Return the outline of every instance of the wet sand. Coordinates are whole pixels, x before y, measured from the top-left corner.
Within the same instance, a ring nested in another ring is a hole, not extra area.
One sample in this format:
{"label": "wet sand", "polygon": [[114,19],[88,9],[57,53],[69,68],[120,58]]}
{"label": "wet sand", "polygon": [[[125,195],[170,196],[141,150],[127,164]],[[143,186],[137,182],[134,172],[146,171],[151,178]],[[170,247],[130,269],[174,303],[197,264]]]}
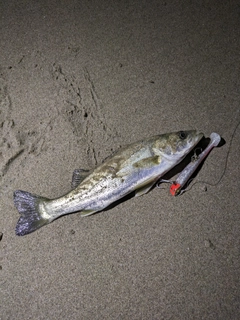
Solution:
{"label": "wet sand", "polygon": [[[238,319],[240,313],[239,196],[240,185],[239,181],[240,127],[236,131],[228,154],[232,135],[240,119],[240,74],[239,70],[240,60],[240,9],[238,1],[224,2],[135,1],[111,3],[106,1],[13,1],[0,3],[1,26],[0,31],[0,186],[1,190],[0,219],[0,319],[215,319]],[[154,189],[146,195],[125,201],[109,210],[84,218],[78,213],[63,217],[27,236],[19,237],[15,235],[15,228],[19,215],[13,203],[13,191],[19,189],[51,198],[59,197],[70,190],[72,173],[75,168],[91,169],[120,146],[151,135],[187,129],[199,129],[208,137],[212,131],[219,133],[227,144],[213,150],[194,180],[203,182],[195,185],[183,195],[175,198],[170,195],[168,185]],[[226,170],[220,182],[215,186],[222,174],[227,163]]]}

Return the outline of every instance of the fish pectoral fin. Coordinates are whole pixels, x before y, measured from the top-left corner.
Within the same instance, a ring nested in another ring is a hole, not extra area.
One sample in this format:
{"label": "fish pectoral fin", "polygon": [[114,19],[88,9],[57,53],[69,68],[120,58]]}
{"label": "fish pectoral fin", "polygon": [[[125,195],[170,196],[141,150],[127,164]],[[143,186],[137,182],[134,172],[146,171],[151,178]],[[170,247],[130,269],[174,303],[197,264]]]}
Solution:
{"label": "fish pectoral fin", "polygon": [[100,209],[98,210],[84,210],[80,212],[81,216],[88,216],[93,214],[99,211],[100,211]]}
{"label": "fish pectoral fin", "polygon": [[75,169],[73,172],[71,185],[72,189],[74,189],[90,174],[90,170],[80,169]]}
{"label": "fish pectoral fin", "polygon": [[135,197],[141,196],[147,193],[148,193],[155,183],[155,180],[154,183],[151,183],[141,187],[136,190],[135,191]]}
{"label": "fish pectoral fin", "polygon": [[161,157],[159,156],[151,156],[153,157],[148,157],[135,162],[131,165],[124,167],[117,172],[117,176],[120,177],[122,177],[127,176],[127,175],[132,173],[134,169],[135,170],[138,170],[151,168],[158,165],[161,161]]}
{"label": "fish pectoral fin", "polygon": [[142,169],[150,168],[154,166],[159,165],[159,164],[161,161],[161,157],[159,156],[153,156],[151,157],[145,158],[138,161],[133,164],[133,167],[137,168]]}

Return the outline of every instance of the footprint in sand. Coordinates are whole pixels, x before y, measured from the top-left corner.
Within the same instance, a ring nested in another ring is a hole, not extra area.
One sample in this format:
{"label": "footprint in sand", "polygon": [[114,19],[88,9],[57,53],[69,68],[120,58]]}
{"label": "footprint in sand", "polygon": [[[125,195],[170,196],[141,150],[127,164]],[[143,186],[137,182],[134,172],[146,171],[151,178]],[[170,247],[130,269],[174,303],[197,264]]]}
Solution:
{"label": "footprint in sand", "polygon": [[0,132],[0,177],[4,176],[12,162],[13,161],[24,151],[24,147],[21,144],[14,130],[14,121],[12,120],[5,120],[5,121],[1,123]]}

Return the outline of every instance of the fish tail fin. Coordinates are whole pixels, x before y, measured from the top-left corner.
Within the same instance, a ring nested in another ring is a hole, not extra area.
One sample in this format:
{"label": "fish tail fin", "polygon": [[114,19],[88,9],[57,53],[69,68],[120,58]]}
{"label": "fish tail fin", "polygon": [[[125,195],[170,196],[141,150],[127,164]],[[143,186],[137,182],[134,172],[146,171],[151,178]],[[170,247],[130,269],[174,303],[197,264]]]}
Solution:
{"label": "fish tail fin", "polygon": [[21,215],[19,219],[15,229],[16,235],[21,236],[28,234],[47,224],[52,221],[46,217],[44,217],[40,210],[39,205],[44,201],[49,200],[47,199],[24,191],[18,190],[14,192],[14,204],[17,209]]}

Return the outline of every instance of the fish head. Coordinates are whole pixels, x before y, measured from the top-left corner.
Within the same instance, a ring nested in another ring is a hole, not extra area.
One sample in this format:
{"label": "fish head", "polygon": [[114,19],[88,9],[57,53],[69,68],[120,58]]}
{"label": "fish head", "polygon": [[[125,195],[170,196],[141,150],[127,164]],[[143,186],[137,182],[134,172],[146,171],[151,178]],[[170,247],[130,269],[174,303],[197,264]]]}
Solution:
{"label": "fish head", "polygon": [[160,135],[156,141],[154,151],[163,157],[172,162],[176,162],[177,163],[181,161],[198,143],[204,135],[196,130],[191,130],[187,131],[182,131],[176,132]]}

